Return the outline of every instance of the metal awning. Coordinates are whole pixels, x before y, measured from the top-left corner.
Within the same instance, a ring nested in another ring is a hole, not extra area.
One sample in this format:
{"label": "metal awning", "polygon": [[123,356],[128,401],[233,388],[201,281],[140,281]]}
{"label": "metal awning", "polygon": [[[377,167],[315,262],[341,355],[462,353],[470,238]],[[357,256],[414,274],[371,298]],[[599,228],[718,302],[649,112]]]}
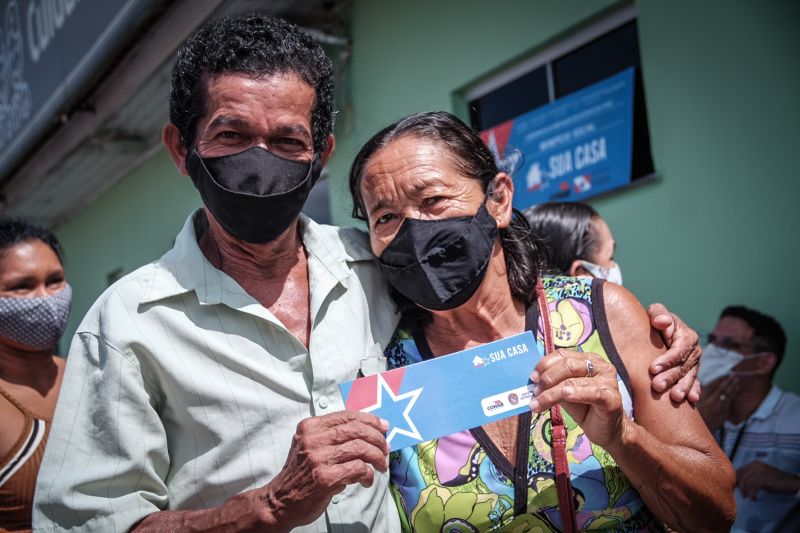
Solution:
{"label": "metal awning", "polygon": [[[100,80],[79,99],[75,99],[68,110],[48,117],[45,131],[39,133],[14,169],[0,175],[0,213],[26,217],[47,226],[59,224],[79,212],[151,156],[160,146],[161,130],[168,117],[169,76],[173,57],[178,45],[207,18],[259,11],[282,16],[303,26],[327,32],[326,20],[342,10],[344,3],[318,0],[280,0],[271,2],[248,0],[182,0],[165,2],[157,0],[127,0],[151,11],[139,14],[138,36],[104,72],[91,75]],[[88,2],[92,0],[54,0],[63,3]]]}

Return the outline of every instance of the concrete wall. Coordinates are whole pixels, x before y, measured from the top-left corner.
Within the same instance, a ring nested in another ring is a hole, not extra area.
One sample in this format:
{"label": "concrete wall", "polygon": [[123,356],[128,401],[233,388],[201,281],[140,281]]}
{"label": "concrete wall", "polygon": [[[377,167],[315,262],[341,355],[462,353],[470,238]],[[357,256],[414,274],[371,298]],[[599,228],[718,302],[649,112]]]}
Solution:
{"label": "concrete wall", "polygon": [[[721,309],[727,304],[742,303],[770,313],[783,323],[790,338],[789,353],[778,375],[779,384],[799,392],[800,318],[794,305],[797,292],[791,274],[800,259],[793,230],[800,228],[800,217],[794,205],[800,195],[799,181],[789,179],[798,140],[800,77],[800,39],[793,26],[800,17],[800,4],[792,0],[763,2],[711,0],[701,2],[645,0],[637,3],[642,59],[657,181],[614,194],[593,203],[614,231],[627,286],[644,302],[663,301],[697,329],[711,330]],[[331,206],[335,224],[351,224],[347,175],[350,163],[361,144],[383,125],[412,112],[441,109],[459,112],[457,92],[472,82],[571,33],[620,4],[605,0],[506,0],[492,3],[481,0],[354,0],[351,23],[354,48],[347,75],[352,106],[339,114],[336,153],[330,165]],[[106,284],[106,274],[119,267],[129,271],[165,252],[189,212],[200,202],[188,179],[179,176],[162,152],[57,231],[68,252],[67,272],[77,292],[70,332]]]}

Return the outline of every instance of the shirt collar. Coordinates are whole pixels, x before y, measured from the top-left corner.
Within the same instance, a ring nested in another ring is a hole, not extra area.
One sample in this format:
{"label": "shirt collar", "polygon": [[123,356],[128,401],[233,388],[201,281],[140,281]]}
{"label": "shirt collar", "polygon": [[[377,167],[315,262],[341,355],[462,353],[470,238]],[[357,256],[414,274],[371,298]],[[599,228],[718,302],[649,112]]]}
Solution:
{"label": "shirt collar", "polygon": [[[207,224],[201,208],[192,213],[177,236],[173,248],[154,264],[158,272],[154,277],[146,296],[140,303],[149,303],[193,291],[201,304],[229,303],[224,301],[226,295],[245,296],[246,292],[230,276],[214,267],[203,254],[197,242],[196,228]],[[299,220],[299,230],[309,258],[314,257],[322,267],[338,283],[343,283],[353,274],[349,262],[375,259],[369,250],[368,240],[363,232],[321,226],[301,213]],[[339,238],[332,238],[337,231]]]}
{"label": "shirt collar", "polygon": [[342,241],[338,239],[332,239],[328,236],[322,234],[320,225],[301,213],[299,221],[299,230],[301,234],[304,246],[310,258],[315,257],[323,267],[337,282],[342,283],[351,275],[351,270],[346,261],[354,259],[351,254],[348,254]]}
{"label": "shirt collar", "polygon": [[774,409],[782,394],[782,391],[777,386],[773,385],[767,395],[753,414],[748,418],[753,419],[757,419],[764,420],[770,417],[773,413]]}

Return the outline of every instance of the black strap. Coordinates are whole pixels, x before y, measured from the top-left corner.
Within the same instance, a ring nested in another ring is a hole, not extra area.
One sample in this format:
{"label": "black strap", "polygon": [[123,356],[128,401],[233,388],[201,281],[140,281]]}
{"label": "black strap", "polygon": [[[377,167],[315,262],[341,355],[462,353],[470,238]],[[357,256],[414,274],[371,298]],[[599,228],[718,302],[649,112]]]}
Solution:
{"label": "black strap", "polygon": [[[495,465],[503,474],[513,480],[515,503],[514,516],[523,515],[527,511],[528,483],[528,451],[530,444],[530,436],[532,415],[531,411],[518,415],[518,426],[516,442],[516,461],[513,466],[481,427],[473,428],[470,431]],[[413,328],[411,334],[423,360],[428,360],[434,357],[422,328]],[[525,331],[532,331],[535,335],[538,328],[539,309],[536,300],[527,307],[525,315]]]}

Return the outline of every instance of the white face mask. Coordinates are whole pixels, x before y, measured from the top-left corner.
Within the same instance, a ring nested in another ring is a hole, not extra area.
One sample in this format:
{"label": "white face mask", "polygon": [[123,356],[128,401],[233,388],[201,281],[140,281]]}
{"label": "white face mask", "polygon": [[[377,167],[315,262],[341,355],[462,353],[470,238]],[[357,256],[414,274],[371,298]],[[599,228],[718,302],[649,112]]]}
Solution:
{"label": "white face mask", "polygon": [[602,267],[593,263],[583,260],[580,262],[584,268],[591,273],[593,277],[603,279],[622,286],[623,284],[621,269],[615,261],[611,267]]}
{"label": "white face mask", "polygon": [[742,362],[748,360],[760,357],[762,353],[751,354],[746,356],[736,351],[722,348],[710,343],[703,348],[700,367],[698,374],[698,379],[704,386],[718,378],[731,373],[735,373],[740,376],[752,375],[758,373],[754,371],[738,371],[734,372],[734,368]]}

